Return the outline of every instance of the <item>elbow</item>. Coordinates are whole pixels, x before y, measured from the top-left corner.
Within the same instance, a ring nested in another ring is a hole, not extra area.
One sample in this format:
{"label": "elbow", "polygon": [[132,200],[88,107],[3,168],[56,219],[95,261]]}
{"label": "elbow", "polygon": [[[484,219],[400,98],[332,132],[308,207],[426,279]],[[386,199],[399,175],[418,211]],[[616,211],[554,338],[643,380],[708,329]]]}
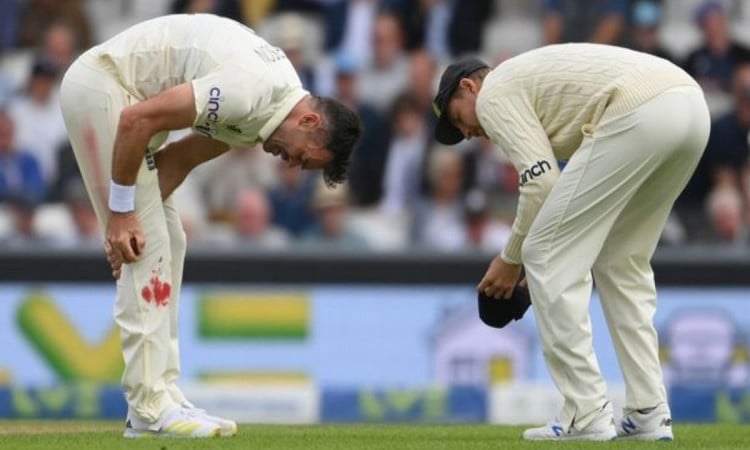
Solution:
{"label": "elbow", "polygon": [[139,112],[137,108],[131,106],[123,109],[120,114],[118,128],[120,133],[123,134],[141,136],[144,138],[148,139],[159,130],[153,130],[149,125],[149,121],[144,118]]}
{"label": "elbow", "polygon": [[138,115],[132,107],[127,107],[122,110],[120,114],[118,128],[123,132],[132,132],[136,127],[138,120]]}

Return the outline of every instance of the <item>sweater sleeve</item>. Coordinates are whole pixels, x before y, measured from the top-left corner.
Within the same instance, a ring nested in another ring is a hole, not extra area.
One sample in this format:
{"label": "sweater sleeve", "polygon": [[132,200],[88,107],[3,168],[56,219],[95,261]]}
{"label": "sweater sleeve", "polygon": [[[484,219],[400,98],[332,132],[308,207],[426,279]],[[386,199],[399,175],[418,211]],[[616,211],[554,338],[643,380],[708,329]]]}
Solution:
{"label": "sweater sleeve", "polygon": [[522,264],[521,246],[542,205],[560,174],[558,166],[548,137],[528,99],[519,93],[487,93],[481,92],[476,108],[479,121],[488,137],[505,153],[519,174],[519,189],[520,193],[516,216],[512,228],[512,234],[502,253],[502,257],[507,263]]}

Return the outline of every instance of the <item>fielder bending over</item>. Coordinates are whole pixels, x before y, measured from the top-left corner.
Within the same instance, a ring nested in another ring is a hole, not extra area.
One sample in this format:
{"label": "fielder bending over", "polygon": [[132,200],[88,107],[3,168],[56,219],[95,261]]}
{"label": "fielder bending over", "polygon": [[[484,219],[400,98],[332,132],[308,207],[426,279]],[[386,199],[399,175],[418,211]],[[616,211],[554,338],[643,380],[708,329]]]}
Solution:
{"label": "fielder bending over", "polygon": [[[475,136],[487,137],[506,153],[520,175],[520,197],[511,237],[505,248],[492,262],[477,289],[502,301],[510,295],[524,266],[547,367],[564,400],[563,409],[545,426],[524,431],[523,438],[531,440],[608,440],[617,437],[650,440],[673,440],[671,420],[658,354],[657,334],[652,321],[656,306],[656,290],[650,261],[672,205],[693,173],[706,145],[710,127],[709,113],[702,91],[690,76],[666,60],[622,48],[592,44],[564,44],[538,48],[508,60],[493,69],[474,59],[463,60],[445,69],[434,104],[439,120],[435,138],[448,146]],[[611,407],[593,349],[588,309],[593,277],[600,295],[601,303],[626,384],[626,402],[623,420],[615,427]],[[562,173],[558,161],[568,161]]]}

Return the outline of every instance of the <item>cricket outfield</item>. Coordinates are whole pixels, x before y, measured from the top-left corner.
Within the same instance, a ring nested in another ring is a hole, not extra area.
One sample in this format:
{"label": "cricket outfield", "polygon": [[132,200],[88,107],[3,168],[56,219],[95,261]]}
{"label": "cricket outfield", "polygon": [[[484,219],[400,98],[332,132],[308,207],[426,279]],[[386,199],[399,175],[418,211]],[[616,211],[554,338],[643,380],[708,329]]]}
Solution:
{"label": "cricket outfield", "polygon": [[135,441],[122,438],[122,422],[70,421],[0,421],[0,448],[17,450],[38,449],[80,450],[89,449],[138,449],[161,450],[198,449],[242,450],[246,449],[281,450],[336,450],[382,449],[427,450],[460,450],[544,448],[574,449],[585,448],[620,449],[714,449],[719,450],[746,449],[750,440],[750,427],[739,425],[676,425],[675,430],[676,441],[670,443],[619,441],[600,443],[562,442],[558,443],[524,442],[519,438],[523,427],[480,425],[344,425],[286,426],[271,426],[251,425],[241,426],[237,436],[230,438],[219,438],[207,440],[143,439]]}

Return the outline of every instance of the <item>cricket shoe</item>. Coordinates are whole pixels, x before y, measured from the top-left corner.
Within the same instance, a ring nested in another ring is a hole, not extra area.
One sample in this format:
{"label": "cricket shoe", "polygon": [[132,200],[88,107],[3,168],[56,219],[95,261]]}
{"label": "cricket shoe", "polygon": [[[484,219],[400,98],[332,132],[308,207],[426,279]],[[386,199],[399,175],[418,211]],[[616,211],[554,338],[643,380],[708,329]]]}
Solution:
{"label": "cricket shoe", "polygon": [[229,437],[234,436],[237,432],[237,425],[235,421],[208,414],[204,409],[198,408],[188,401],[186,400],[181,406],[193,414],[200,415],[217,424],[220,428],[220,435],[223,437]]}
{"label": "cricket shoe", "polygon": [[617,429],[618,438],[622,439],[637,440],[660,441],[673,441],[673,435],[671,414],[667,403],[659,403],[656,407],[645,410],[625,410],[622,418]]}
{"label": "cricket shoe", "polygon": [[221,436],[221,428],[217,423],[209,419],[203,415],[182,407],[178,407],[173,410],[166,413],[154,424],[150,424],[139,419],[134,415],[130,413],[126,423],[126,428],[124,434],[124,438],[211,438]]}
{"label": "cricket shoe", "polygon": [[617,432],[614,424],[612,406],[608,401],[597,414],[597,415],[589,425],[580,429],[576,428],[575,423],[566,429],[556,418],[544,426],[525,430],[522,436],[524,440],[568,440],[591,441],[608,441],[617,438]]}

